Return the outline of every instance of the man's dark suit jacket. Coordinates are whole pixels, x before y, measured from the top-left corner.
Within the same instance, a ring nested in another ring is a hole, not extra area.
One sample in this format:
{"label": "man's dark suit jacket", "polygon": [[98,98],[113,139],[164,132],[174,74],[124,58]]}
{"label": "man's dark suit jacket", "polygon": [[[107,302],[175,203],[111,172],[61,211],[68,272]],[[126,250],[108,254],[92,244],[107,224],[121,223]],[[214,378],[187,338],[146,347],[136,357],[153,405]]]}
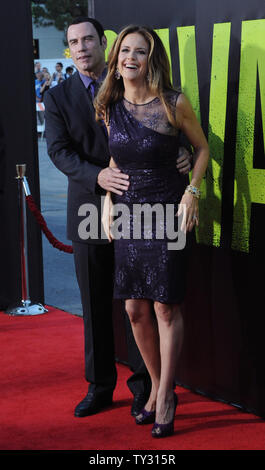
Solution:
{"label": "man's dark suit jacket", "polygon": [[107,137],[103,127],[95,121],[95,111],[89,94],[82,82],[78,72],[69,78],[46,92],[44,98],[46,127],[45,131],[49,155],[56,167],[68,177],[67,231],[67,238],[73,241],[92,243],[108,243],[107,239],[99,240],[89,239],[85,240],[81,239],[78,233],[78,226],[84,217],[78,215],[79,207],[86,203],[94,204],[98,210],[98,227],[100,231],[100,213],[101,195],[106,194],[97,184],[98,173],[104,168],[108,166],[110,158]]}

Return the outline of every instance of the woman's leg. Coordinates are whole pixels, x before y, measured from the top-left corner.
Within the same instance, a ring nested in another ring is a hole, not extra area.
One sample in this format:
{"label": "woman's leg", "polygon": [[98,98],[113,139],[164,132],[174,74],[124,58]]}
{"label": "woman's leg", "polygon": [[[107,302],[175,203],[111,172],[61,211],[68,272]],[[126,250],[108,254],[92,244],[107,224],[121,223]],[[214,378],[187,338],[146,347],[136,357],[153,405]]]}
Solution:
{"label": "woman's leg", "polygon": [[130,299],[125,301],[125,307],[130,320],[135,340],[147,368],[151,379],[152,385],[150,396],[144,408],[148,411],[154,410],[156,405],[156,399],[160,378],[160,362],[159,339],[156,317],[153,315],[152,304],[150,300],[142,299]]}
{"label": "woman's leg", "polygon": [[178,357],[181,349],[183,337],[183,321],[180,306],[175,304],[168,305],[157,302],[155,302],[154,307],[157,319],[160,341],[160,349],[161,365],[160,382],[157,396],[156,417],[156,422],[162,424],[170,422],[173,418],[174,403],[173,388]]}

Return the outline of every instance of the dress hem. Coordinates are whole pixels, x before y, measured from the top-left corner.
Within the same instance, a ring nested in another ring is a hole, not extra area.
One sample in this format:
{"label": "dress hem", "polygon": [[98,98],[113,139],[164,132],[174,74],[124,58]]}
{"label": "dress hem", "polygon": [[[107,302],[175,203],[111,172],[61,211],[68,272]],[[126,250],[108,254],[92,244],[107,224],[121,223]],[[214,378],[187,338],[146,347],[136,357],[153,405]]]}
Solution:
{"label": "dress hem", "polygon": [[121,295],[119,296],[115,294],[113,298],[116,300],[128,300],[141,299],[150,300],[154,302],[156,301],[165,304],[182,304],[184,300],[184,298],[180,300],[179,299],[171,301],[163,299],[161,299],[145,296],[129,296]]}

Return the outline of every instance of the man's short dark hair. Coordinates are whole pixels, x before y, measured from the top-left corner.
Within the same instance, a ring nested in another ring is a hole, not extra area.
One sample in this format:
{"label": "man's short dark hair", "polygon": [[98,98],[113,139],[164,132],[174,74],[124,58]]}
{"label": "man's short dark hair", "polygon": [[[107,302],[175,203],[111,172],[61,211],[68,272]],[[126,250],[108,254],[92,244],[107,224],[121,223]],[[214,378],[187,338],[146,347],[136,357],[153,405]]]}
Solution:
{"label": "man's short dark hair", "polygon": [[63,64],[61,62],[57,62],[56,65],[58,65],[62,68],[63,68]]}
{"label": "man's short dark hair", "polygon": [[82,16],[74,19],[73,20],[68,26],[68,28],[73,25],[74,25],[87,22],[92,24],[95,28],[98,34],[100,42],[101,45],[102,41],[102,37],[104,36],[104,29],[102,25],[96,19],[88,17]]}

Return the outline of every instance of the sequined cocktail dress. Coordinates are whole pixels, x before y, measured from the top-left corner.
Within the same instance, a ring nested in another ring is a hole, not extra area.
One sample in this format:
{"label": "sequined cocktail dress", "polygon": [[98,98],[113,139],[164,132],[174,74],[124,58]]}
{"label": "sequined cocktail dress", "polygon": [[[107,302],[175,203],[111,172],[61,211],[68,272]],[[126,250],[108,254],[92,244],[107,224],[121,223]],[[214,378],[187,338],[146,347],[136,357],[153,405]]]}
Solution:
{"label": "sequined cocktail dress", "polygon": [[[110,111],[110,130],[109,141],[110,153],[119,169],[129,175],[130,188],[121,195],[113,194],[113,203],[122,205],[131,211],[124,224],[124,213],[121,209],[119,215],[123,215],[121,226],[123,236],[114,240],[115,264],[114,298],[123,299],[148,299],[165,303],[180,303],[183,299],[185,291],[185,279],[186,249],[168,249],[168,243],[173,241],[172,237],[168,238],[166,230],[166,219],[169,226],[177,231],[177,219],[176,214],[178,206],[187,184],[187,177],[180,174],[176,167],[176,162],[179,147],[178,130],[171,126],[163,106],[158,97],[145,105],[135,105],[124,99],[113,105]],[[158,211],[152,211],[151,218],[147,215],[139,228],[139,218],[135,214],[139,215],[138,208],[154,207],[156,205]],[[171,104],[175,108],[178,92],[167,95]],[[169,211],[171,215],[166,218],[166,211],[168,207],[175,209]]]}

